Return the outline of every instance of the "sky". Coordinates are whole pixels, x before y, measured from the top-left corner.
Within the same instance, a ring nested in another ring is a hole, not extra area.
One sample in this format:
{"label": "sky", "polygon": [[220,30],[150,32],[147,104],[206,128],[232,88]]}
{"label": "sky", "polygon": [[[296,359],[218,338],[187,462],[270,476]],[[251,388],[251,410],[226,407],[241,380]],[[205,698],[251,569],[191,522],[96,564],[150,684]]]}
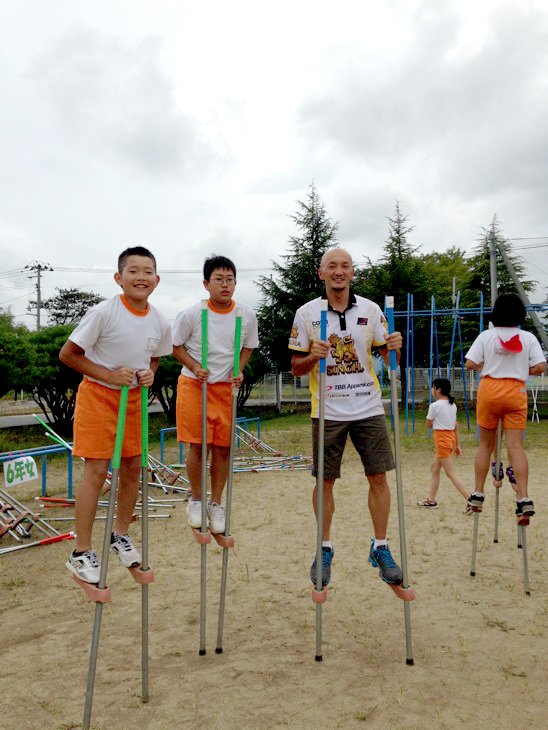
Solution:
{"label": "sky", "polygon": [[408,241],[422,253],[458,247],[470,253],[496,214],[502,231],[525,261],[527,276],[539,282],[531,301],[543,301],[548,285],[548,4],[543,0],[340,0],[279,0],[274,4],[253,0],[190,2],[183,0],[93,0],[20,0],[0,4],[0,306],[33,329],[37,320],[25,311],[36,290],[35,262],[52,267],[41,274],[41,299],[56,295],[58,288],[77,288],[110,297],[119,291],[112,278],[118,254],[127,246],[143,245],[155,252],[161,281],[150,300],[172,321],[178,312],[205,296],[201,272],[204,259],[213,253],[230,256],[239,270],[236,297],[256,307],[260,302],[257,278],[272,275],[272,260],[281,263],[297,230],[292,218],[314,183],[331,221],[339,223],[338,241],[360,265],[381,258],[397,200],[412,229]]}

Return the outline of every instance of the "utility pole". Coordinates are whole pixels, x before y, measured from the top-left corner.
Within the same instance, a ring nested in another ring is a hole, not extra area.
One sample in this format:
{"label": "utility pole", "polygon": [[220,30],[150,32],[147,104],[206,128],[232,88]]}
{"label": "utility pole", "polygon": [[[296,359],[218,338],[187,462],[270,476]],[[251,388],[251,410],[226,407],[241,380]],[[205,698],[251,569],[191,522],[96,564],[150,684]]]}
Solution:
{"label": "utility pole", "polygon": [[28,277],[31,278],[36,277],[37,280],[36,285],[37,296],[36,305],[36,321],[37,325],[36,328],[38,332],[40,328],[41,294],[41,273],[44,271],[53,271],[53,268],[49,264],[37,261],[33,261],[24,268],[36,272],[36,273]]}

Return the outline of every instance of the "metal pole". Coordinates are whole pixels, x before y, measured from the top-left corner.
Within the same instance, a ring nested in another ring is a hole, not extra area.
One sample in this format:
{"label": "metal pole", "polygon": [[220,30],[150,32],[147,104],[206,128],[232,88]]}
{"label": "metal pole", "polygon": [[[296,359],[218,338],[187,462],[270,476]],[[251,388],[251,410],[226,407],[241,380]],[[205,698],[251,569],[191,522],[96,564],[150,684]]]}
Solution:
{"label": "metal pole", "polygon": [[[491,308],[493,308],[498,294],[498,284],[496,258],[495,235],[492,230],[489,239],[490,268],[491,288]],[[502,425],[499,419],[497,427],[495,467],[497,474],[501,466],[500,457],[501,453]],[[500,505],[499,490],[497,487],[495,502],[495,519],[494,542],[498,543],[499,503]]]}
{"label": "metal pole", "polygon": [[525,525],[519,525],[517,530],[521,532],[522,554],[523,558],[524,589],[526,595],[530,595],[529,583],[528,568],[527,552],[526,533],[526,529]]}
{"label": "metal pole", "polygon": [[[231,424],[230,431],[231,437],[228,464],[225,518],[225,537],[230,536],[230,524],[233,478],[234,452],[235,448],[238,387],[232,385]],[[223,547],[219,612],[216,653],[222,653],[222,644],[224,621],[224,615],[228,566],[229,547]],[[241,335],[242,323],[242,308],[237,306],[236,311],[233,376],[238,377],[240,370]]]}
{"label": "metal pole", "polygon": [[474,511],[473,541],[472,546],[472,554],[471,561],[470,574],[473,578],[476,574],[475,570],[476,566],[477,541],[478,535],[479,513]]}
{"label": "metal pole", "polygon": [[[201,450],[201,534],[208,532],[207,519],[207,463],[208,455],[207,432],[207,381],[203,381],[201,387],[201,435],[202,439]],[[205,642],[206,614],[206,580],[207,558],[207,547],[204,542],[201,546],[201,580],[200,603],[200,639],[199,656],[206,655]],[[202,304],[201,320],[202,342],[202,369],[207,370],[208,340],[208,299],[203,299]]]}
{"label": "metal pole", "polygon": [[[144,573],[149,570],[148,553],[148,509],[149,505],[148,492],[148,442],[149,438],[148,421],[148,388],[142,386],[141,391],[141,499],[142,521],[142,556],[141,569]],[[142,700],[145,704],[149,700],[148,676],[148,584],[142,583],[142,590]]]}
{"label": "metal pole", "polygon": [[[321,592],[323,588],[322,579],[323,508],[324,480],[324,450],[325,428],[325,391],[326,369],[326,358],[321,358],[319,364],[319,389],[318,393],[319,405],[318,439],[317,450],[317,538],[316,561],[316,591]],[[316,651],[315,660],[318,662],[322,661],[322,602],[316,602]],[[324,342],[327,338],[327,312],[328,302],[323,298],[320,302],[320,339]]]}
{"label": "metal pole", "polygon": [[[400,550],[403,579],[402,583],[404,588],[409,587],[407,560],[403,494],[399,429],[398,404],[397,382],[396,371],[397,366],[396,353],[393,349],[390,353],[390,374],[392,409],[394,416],[394,436],[396,471],[398,516],[400,543]],[[407,655],[406,662],[409,666],[414,664],[412,649],[412,640],[410,610],[410,601],[404,601],[404,615]],[[394,296],[387,296],[385,302],[388,325],[390,333],[394,332]]]}
{"label": "metal pole", "polygon": [[[98,588],[102,590],[106,589],[106,582],[111,534],[119,475],[128,396],[128,386],[122,386],[120,394],[120,401],[114,452],[112,462],[112,478],[102,551],[101,568]],[[103,607],[103,603],[97,601],[96,606],[88,673],[83,725],[84,730],[89,730],[98,650]]]}

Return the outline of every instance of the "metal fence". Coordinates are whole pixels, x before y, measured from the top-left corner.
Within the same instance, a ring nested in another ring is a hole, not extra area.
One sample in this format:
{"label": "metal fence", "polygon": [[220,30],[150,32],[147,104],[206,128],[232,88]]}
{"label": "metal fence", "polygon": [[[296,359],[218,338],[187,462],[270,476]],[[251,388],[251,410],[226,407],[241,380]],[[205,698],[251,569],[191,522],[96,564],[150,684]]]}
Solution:
{"label": "metal fence", "polygon": [[[295,377],[289,372],[266,374],[254,387],[246,404],[265,405],[279,403],[306,403],[310,401],[310,394],[308,388],[308,375],[300,377]],[[465,382],[467,396],[470,401],[474,400],[479,380],[477,372],[453,368],[450,377],[448,378],[449,367],[434,368],[432,378],[442,377],[450,379],[452,386],[452,394],[461,404],[465,397]],[[431,400],[430,393],[430,368],[407,368],[406,387],[409,400],[413,400],[413,392],[415,403],[427,403]],[[548,398],[548,379],[544,374],[529,378],[526,384],[530,400],[534,396],[537,402],[546,402]],[[386,370],[380,376],[383,397],[389,398],[389,376]],[[398,368],[397,380],[400,389],[400,373]]]}

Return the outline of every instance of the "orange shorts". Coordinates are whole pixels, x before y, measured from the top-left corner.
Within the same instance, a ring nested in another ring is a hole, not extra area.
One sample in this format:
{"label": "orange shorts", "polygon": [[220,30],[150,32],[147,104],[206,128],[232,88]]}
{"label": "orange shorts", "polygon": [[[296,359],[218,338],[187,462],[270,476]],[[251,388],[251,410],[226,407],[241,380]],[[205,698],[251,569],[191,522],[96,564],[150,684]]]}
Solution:
{"label": "orange shorts", "polygon": [[487,376],[481,378],[477,393],[476,416],[479,426],[488,430],[496,429],[501,419],[503,428],[518,429],[525,429],[527,422],[527,391],[524,381],[508,378],[497,379]]}
{"label": "orange shorts", "polygon": [[434,440],[436,448],[436,458],[446,458],[451,457],[456,445],[456,432],[453,430],[434,430]]}
{"label": "orange shorts", "polygon": [[[180,375],[178,381],[176,406],[177,440],[181,442],[197,444],[202,444],[201,421],[202,405],[201,398],[202,386],[198,380]],[[230,426],[231,422],[232,387],[230,382],[219,382],[207,385],[207,443],[219,446],[230,446],[231,438]]]}
{"label": "orange shorts", "polygon": [[[114,450],[121,390],[107,387],[84,377],[77,391],[75,409],[73,455],[85,458],[104,459],[112,459]],[[140,388],[134,388],[129,390],[121,458],[137,456],[141,453],[141,409]]]}

